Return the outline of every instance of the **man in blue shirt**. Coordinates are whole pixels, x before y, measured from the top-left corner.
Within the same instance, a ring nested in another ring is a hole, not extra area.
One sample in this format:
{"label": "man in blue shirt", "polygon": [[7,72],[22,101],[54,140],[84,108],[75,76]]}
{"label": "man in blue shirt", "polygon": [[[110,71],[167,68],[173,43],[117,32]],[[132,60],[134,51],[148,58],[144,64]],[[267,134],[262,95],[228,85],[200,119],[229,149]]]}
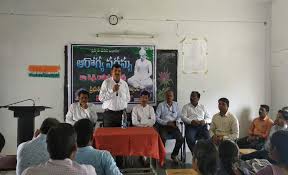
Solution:
{"label": "man in blue shirt", "polygon": [[93,123],[88,119],[81,119],[76,122],[74,126],[75,129],[77,134],[77,141],[78,151],[77,151],[75,159],[77,163],[83,164],[87,164],[91,165],[95,168],[97,175],[122,175],[113,158],[109,152],[107,151],[94,149],[91,145],[92,144],[93,132],[94,131],[93,127]]}
{"label": "man in blue shirt", "polygon": [[165,145],[166,140],[169,136],[175,139],[176,139],[175,147],[174,148],[171,154],[171,159],[176,162],[178,162],[179,161],[178,156],[177,158],[180,149],[184,141],[184,139],[177,125],[177,124],[180,119],[181,113],[177,102],[173,101],[174,99],[174,95],[173,91],[169,90],[165,92],[165,96],[166,100],[158,105],[156,112],[156,127],[159,133],[163,143]]}
{"label": "man in blue shirt", "polygon": [[27,168],[31,166],[34,166],[45,162],[49,160],[49,154],[47,150],[46,136],[50,128],[57,126],[59,123],[58,119],[52,118],[46,118],[43,122],[40,128],[40,134],[30,141],[22,143],[18,146],[17,151],[17,159],[16,174],[19,175]]}

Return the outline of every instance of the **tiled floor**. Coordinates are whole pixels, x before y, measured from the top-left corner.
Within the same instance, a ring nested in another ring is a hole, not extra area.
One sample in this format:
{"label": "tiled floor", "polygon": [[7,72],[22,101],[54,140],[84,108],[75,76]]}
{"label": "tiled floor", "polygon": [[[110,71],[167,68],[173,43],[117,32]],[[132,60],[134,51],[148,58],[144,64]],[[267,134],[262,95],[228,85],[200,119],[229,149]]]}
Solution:
{"label": "tiled floor", "polygon": [[[155,166],[155,162],[154,161],[153,166],[157,173],[157,175],[166,175],[166,169],[180,169],[191,168],[192,166],[192,158],[191,153],[187,153],[186,156],[186,163],[179,163],[177,164],[170,160],[170,157],[169,153],[166,157],[165,163],[163,167],[158,166],[160,165]],[[142,171],[140,172],[144,172],[142,168],[145,168],[139,159],[139,157],[128,157],[130,158],[125,158],[125,168],[136,170],[135,169]],[[123,173],[129,175],[130,175],[134,174],[131,172],[129,173]]]}

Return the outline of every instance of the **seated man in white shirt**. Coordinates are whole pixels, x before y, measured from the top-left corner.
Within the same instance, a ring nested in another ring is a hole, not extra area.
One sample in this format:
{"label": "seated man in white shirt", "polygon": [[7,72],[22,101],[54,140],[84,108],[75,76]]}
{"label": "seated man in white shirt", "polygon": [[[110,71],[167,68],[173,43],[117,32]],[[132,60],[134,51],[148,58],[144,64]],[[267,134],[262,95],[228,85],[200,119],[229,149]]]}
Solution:
{"label": "seated man in white shirt", "polygon": [[193,152],[194,146],[197,140],[204,139],[209,139],[210,137],[207,124],[211,122],[211,119],[204,105],[198,103],[200,98],[200,93],[196,91],[192,91],[190,97],[190,103],[186,104],[182,109],[182,120],[184,121],[185,125],[185,135],[188,146],[191,152]]}
{"label": "seated man in white shirt", "polygon": [[132,112],[132,124],[133,126],[142,127],[153,127],[153,126],[155,123],[156,119],[154,110],[152,106],[148,105],[148,103],[150,95],[148,91],[145,90],[141,92],[140,97],[140,103],[133,107]]}
{"label": "seated man in white shirt", "polygon": [[76,133],[72,125],[65,123],[61,123],[56,126],[50,129],[47,135],[47,149],[51,158],[48,161],[37,166],[33,166],[26,169],[21,175],[61,175],[96,175],[94,167],[90,165],[81,165],[71,160],[75,158],[76,151],[77,153]]}
{"label": "seated man in white shirt", "polygon": [[86,118],[91,119],[89,120],[95,124],[96,124],[97,120],[97,110],[96,105],[95,105],[92,103],[88,103],[89,96],[89,92],[85,90],[81,90],[78,94],[79,102],[76,102],[70,105],[70,107],[66,115],[66,117],[65,122],[70,124],[73,125],[74,125],[75,122],[81,119]]}
{"label": "seated man in white shirt", "polygon": [[210,128],[210,135],[214,144],[218,145],[220,144],[222,140],[227,140],[227,139],[235,141],[239,136],[239,125],[238,120],[232,113],[228,112],[229,104],[229,100],[226,98],[220,98],[218,101],[218,107],[220,111],[220,112],[214,115],[212,119],[212,122]]}

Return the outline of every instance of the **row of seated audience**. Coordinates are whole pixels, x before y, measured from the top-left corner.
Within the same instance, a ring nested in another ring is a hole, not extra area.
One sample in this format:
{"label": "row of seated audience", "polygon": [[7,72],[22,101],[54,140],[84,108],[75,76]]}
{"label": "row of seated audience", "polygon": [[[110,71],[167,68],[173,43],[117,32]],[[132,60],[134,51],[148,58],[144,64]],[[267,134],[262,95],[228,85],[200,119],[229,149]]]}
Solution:
{"label": "row of seated audience", "polygon": [[210,141],[212,140],[199,140],[196,144],[194,148],[192,162],[192,167],[196,172],[196,174],[205,175],[247,175],[251,174],[262,175],[288,175],[288,152],[287,148],[288,144],[288,130],[281,130],[274,133],[271,138],[271,149],[269,150],[269,154],[276,164],[270,164],[268,161],[266,162],[262,159],[254,161],[254,164],[249,164],[239,158],[239,149],[236,143],[230,140],[226,140],[222,141],[217,150],[217,146]]}
{"label": "row of seated audience", "polygon": [[[95,170],[99,174],[121,174],[111,154],[107,151],[96,150],[91,146],[94,129],[93,124],[89,119],[81,119],[75,123],[74,128],[68,124],[59,124],[59,120],[52,118],[48,118],[43,121],[41,126],[39,135],[35,135],[34,139],[28,142],[20,144],[17,151],[17,174],[74,174],[93,174]],[[253,169],[249,171],[246,164],[241,164],[238,158],[239,152],[238,147],[234,142],[229,139],[219,142],[219,154],[217,151],[217,146],[212,138],[196,142],[197,143],[193,150],[193,168],[201,174],[226,174],[248,174],[254,171]],[[256,174],[286,174],[288,163],[288,149],[287,151],[288,141],[287,125],[288,123],[288,113],[285,109],[278,111],[277,117],[265,141],[264,148],[251,154],[241,156],[241,160],[247,160],[255,158],[262,159],[268,159],[271,164]],[[0,134],[0,148],[2,149],[5,143],[4,137]],[[87,164],[92,165],[95,169],[79,165],[75,162],[82,164]],[[220,164],[216,163],[218,156],[220,157]],[[213,151],[209,153],[205,153],[205,151]],[[261,117],[261,113],[261,106],[259,113]],[[71,161],[75,158],[76,162]],[[205,171],[212,171],[210,173]]]}

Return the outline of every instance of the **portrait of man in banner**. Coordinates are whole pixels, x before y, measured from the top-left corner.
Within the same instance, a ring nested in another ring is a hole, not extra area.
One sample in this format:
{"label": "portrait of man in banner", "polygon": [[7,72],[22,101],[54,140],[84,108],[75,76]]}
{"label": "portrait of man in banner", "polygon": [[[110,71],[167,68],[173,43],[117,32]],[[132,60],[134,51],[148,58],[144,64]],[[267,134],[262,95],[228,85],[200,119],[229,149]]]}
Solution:
{"label": "portrait of man in banner", "polygon": [[152,88],[153,86],[153,82],[151,78],[151,77],[153,73],[152,68],[152,64],[150,60],[147,60],[147,54],[145,49],[143,48],[145,47],[141,47],[139,54],[140,58],[136,60],[134,70],[134,75],[130,78],[128,78],[128,84],[134,87],[134,88],[145,89],[147,90]]}

